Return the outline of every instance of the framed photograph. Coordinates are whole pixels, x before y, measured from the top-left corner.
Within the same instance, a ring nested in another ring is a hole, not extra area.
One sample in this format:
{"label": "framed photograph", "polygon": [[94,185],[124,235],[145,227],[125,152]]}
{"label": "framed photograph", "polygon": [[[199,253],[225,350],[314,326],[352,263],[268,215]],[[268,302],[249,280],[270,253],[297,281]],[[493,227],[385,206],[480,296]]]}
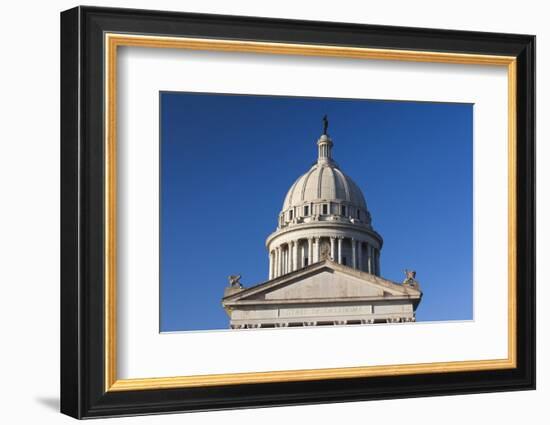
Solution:
{"label": "framed photograph", "polygon": [[80,418],[535,389],[534,57],[535,36],[119,9],[79,7],[61,13],[61,191],[62,195],[61,364],[61,412]]}

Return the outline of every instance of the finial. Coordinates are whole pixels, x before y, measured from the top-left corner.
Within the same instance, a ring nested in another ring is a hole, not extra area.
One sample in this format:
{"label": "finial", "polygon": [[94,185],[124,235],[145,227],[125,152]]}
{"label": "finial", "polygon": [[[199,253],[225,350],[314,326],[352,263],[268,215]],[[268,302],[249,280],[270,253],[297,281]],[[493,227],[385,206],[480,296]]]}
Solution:
{"label": "finial", "polygon": [[327,129],[328,131],[328,116],[325,114],[323,118],[323,135],[327,135],[328,137]]}

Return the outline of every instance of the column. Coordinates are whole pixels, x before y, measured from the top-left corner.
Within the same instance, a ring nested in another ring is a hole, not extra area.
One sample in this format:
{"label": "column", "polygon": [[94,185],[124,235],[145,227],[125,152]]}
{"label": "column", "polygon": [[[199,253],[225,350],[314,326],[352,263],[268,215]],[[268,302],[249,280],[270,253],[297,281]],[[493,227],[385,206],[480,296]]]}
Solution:
{"label": "column", "polygon": [[335,255],[335,239],[334,237],[330,237],[330,252],[331,260],[334,261],[335,261],[336,256]]}
{"label": "column", "polygon": [[291,249],[292,249],[291,246],[290,241],[287,246],[287,264],[286,271],[288,274],[291,270]]}
{"label": "column", "polygon": [[290,242],[288,243],[287,258],[287,273],[291,272],[292,270],[292,246]]}
{"label": "column", "polygon": [[274,273],[274,277],[278,277],[279,275],[279,247],[276,247],[275,250],[275,256]]}
{"label": "column", "polygon": [[286,247],[286,273],[290,272],[290,243],[288,243],[288,244]]}
{"label": "column", "polygon": [[296,242],[292,241],[290,243],[290,259],[289,264],[290,262],[290,267],[289,272],[291,272],[295,270],[296,269],[295,262],[295,243]]}
{"label": "column", "polygon": [[299,268],[298,265],[298,241],[294,241],[292,242],[293,246],[293,257],[292,261],[293,267],[292,269],[293,271],[298,269]]}
{"label": "column", "polygon": [[269,279],[271,280],[273,277],[273,251],[270,251],[269,254]]}
{"label": "column", "polygon": [[308,238],[308,265],[311,265],[313,262],[313,238],[309,237],[311,238]]}
{"label": "column", "polygon": [[281,274],[286,274],[287,272],[288,254],[288,246],[287,249],[283,249],[283,273]]}
{"label": "column", "polygon": [[356,247],[356,243],[357,241],[353,238],[351,239],[352,253],[352,266],[353,268],[357,268],[357,262]]}
{"label": "column", "polygon": [[314,262],[318,262],[320,260],[319,255],[320,257],[320,241],[319,237],[315,237],[315,241],[314,254],[315,259]]}
{"label": "column", "polygon": [[305,267],[306,249],[306,245],[304,242],[301,247],[301,266],[302,268]]}
{"label": "column", "polygon": [[342,242],[343,238],[341,237],[339,237],[338,240],[338,263],[341,264],[342,264]]}
{"label": "column", "polygon": [[288,243],[289,250],[288,248],[288,268],[287,272],[291,272],[293,269],[293,243],[292,241]]}
{"label": "column", "polygon": [[360,240],[356,243],[358,243],[358,258],[357,269],[362,270],[363,263],[362,246],[362,241]]}
{"label": "column", "polygon": [[373,274],[372,259],[372,246],[369,244],[367,244],[367,272],[371,274]]}
{"label": "column", "polygon": [[377,272],[377,276],[380,276],[381,272],[380,261],[380,252],[377,248],[376,252],[376,256]]}

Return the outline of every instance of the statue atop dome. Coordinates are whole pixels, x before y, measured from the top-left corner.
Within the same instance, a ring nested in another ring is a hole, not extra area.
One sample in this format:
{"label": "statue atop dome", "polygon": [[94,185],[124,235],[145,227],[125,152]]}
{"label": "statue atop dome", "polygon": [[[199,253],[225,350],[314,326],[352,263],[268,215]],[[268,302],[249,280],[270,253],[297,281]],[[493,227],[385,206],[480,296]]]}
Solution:
{"label": "statue atop dome", "polygon": [[325,114],[323,118],[323,135],[327,135],[328,137],[328,132],[327,134],[329,122],[328,121],[328,116]]}

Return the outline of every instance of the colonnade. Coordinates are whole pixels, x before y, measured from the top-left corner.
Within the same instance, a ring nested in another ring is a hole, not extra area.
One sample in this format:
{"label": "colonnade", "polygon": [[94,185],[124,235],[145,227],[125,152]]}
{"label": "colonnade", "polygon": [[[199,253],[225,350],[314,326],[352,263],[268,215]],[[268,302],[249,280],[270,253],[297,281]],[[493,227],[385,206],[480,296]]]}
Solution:
{"label": "colonnade", "polygon": [[230,329],[247,329],[270,328],[304,327],[313,326],[324,326],[331,325],[335,326],[350,325],[360,325],[380,323],[405,323],[416,322],[415,315],[402,317],[393,315],[388,317],[384,317],[356,318],[348,320],[318,320],[312,321],[311,319],[306,321],[287,321],[281,320],[276,322],[268,323],[255,322],[251,323],[230,323]]}
{"label": "colonnade", "polygon": [[[364,241],[358,239],[346,237],[309,237],[290,241],[274,248],[269,255],[269,279],[275,278],[320,261],[322,256],[321,249],[321,243],[326,242],[329,247],[329,256],[333,261],[379,276],[380,274],[380,256],[379,249]],[[351,255],[351,259],[347,257],[346,254]]]}

